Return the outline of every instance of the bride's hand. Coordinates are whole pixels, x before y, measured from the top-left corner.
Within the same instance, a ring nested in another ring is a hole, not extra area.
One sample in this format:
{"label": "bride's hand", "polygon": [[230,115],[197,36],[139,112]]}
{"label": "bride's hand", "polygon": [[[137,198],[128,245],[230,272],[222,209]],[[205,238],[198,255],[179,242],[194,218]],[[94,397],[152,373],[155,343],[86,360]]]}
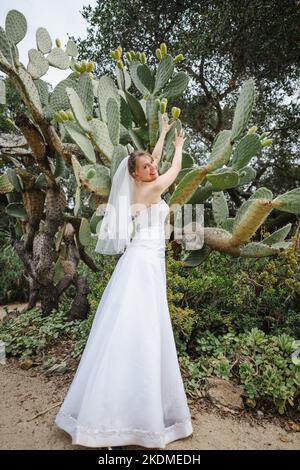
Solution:
{"label": "bride's hand", "polygon": [[182,147],[186,138],[185,136],[184,138],[185,132],[183,129],[183,127],[180,131],[178,136],[177,133],[177,128],[174,129],[175,136],[175,140],[172,142],[175,147],[175,148],[180,147]]}
{"label": "bride's hand", "polygon": [[168,123],[168,115],[167,113],[163,113],[161,117],[161,128],[162,132],[163,132],[167,133],[172,127],[175,123],[176,121],[171,122],[171,124]]}

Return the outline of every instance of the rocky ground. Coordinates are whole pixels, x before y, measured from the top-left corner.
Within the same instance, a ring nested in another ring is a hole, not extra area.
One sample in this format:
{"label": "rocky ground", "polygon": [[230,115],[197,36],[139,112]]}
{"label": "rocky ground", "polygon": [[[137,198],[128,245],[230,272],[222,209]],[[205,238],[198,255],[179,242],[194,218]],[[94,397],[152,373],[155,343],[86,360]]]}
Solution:
{"label": "rocky ground", "polygon": [[[28,369],[22,369],[19,362],[15,359],[5,359],[7,363],[0,365],[0,388],[1,392],[0,411],[0,449],[88,449],[84,446],[72,446],[70,436],[54,424],[54,419],[60,405],[66,393],[74,372],[46,374],[38,367],[34,365]],[[300,449],[300,425],[294,420],[282,417],[270,416],[262,412],[258,413],[256,417],[251,413],[244,410],[240,405],[239,391],[215,379],[210,384],[209,396],[189,401],[193,424],[193,434],[187,438],[172,442],[165,448],[178,450],[191,449],[196,450],[213,449]],[[141,446],[124,446],[124,449],[143,449]]]}

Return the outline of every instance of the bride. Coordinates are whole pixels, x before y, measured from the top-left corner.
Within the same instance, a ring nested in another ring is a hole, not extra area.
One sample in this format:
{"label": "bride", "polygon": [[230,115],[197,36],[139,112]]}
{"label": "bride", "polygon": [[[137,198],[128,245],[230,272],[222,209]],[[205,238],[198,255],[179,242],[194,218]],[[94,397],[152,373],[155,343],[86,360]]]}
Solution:
{"label": "bride", "polygon": [[108,254],[124,253],[119,259],[100,300],[87,341],[72,383],[55,419],[55,424],[72,436],[72,443],[90,447],[121,448],[115,446],[137,445],[149,448],[165,448],[168,443],[188,436],[193,433],[191,418],[179,365],[167,300],[165,256],[165,220],[169,213],[169,205],[160,197],[175,180],[181,168],[184,131],[177,132],[175,127],[175,152],[171,167],[162,175],[158,174],[157,166],[161,155],[165,136],[174,123],[169,124],[165,113],[161,119],[162,127],[161,134],[152,153],[135,151],[122,160],[114,174],[108,203],[101,224],[96,247],[97,252]]}

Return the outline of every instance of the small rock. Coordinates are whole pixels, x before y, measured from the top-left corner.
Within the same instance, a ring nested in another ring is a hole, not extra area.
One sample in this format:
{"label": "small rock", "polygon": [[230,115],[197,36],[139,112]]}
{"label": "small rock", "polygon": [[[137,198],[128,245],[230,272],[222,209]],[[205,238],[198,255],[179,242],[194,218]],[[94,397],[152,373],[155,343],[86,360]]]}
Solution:
{"label": "small rock", "polygon": [[214,404],[218,406],[220,405],[226,408],[237,410],[244,410],[244,404],[242,398],[243,393],[244,393],[242,388],[234,384],[228,380],[210,377],[205,380],[209,388],[206,393],[209,398]]}
{"label": "small rock", "polygon": [[32,366],[33,368],[33,361],[30,359],[25,359],[21,361],[20,362],[20,367],[23,369],[27,370],[31,368]]}
{"label": "small rock", "polygon": [[291,440],[286,436],[282,435],[279,437],[281,441],[287,443],[291,442]]}
{"label": "small rock", "polygon": [[65,373],[68,369],[67,363],[64,361],[58,364],[55,364],[45,372],[46,374],[47,375],[54,372],[54,373],[61,374]]}
{"label": "small rock", "polygon": [[291,420],[289,420],[288,423],[291,431],[296,432],[300,432],[300,423],[297,423]]}

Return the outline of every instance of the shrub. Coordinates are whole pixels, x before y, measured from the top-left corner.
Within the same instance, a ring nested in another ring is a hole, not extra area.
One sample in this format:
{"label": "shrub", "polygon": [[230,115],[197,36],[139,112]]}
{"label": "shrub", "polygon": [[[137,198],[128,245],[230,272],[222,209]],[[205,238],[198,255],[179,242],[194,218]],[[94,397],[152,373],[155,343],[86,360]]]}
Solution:
{"label": "shrub", "polygon": [[231,333],[218,337],[208,331],[197,339],[197,345],[196,350],[198,357],[192,360],[187,354],[181,358],[182,367],[187,376],[186,387],[192,392],[198,389],[201,385],[201,380],[210,376],[215,376],[225,379],[231,379],[242,386],[246,402],[250,407],[254,407],[261,401],[271,402],[281,414],[285,412],[288,405],[293,406],[300,393],[300,364],[293,362],[292,354],[297,347],[293,337],[283,334],[278,336],[268,335],[256,328],[248,332],[237,335]]}
{"label": "shrub", "polygon": [[28,284],[27,280],[24,276],[24,271],[22,262],[11,245],[1,246],[0,255],[0,303],[4,304],[15,301],[26,301],[28,289]]}

